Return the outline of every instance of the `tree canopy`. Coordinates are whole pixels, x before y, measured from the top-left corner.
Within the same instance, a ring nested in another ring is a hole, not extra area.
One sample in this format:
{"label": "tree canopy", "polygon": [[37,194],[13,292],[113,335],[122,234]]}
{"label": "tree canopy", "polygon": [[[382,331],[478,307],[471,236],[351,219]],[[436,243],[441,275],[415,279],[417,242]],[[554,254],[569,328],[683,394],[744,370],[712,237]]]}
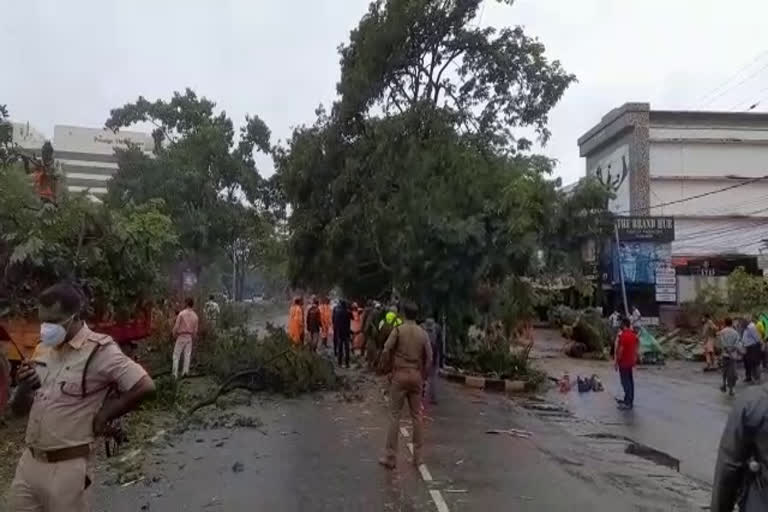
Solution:
{"label": "tree canopy", "polygon": [[575,78],[545,56],[544,46],[519,28],[479,28],[476,23],[480,0],[375,0],[341,49],[341,78],[337,88],[339,96],[329,114],[320,107],[315,124],[297,128],[286,145],[275,152],[279,180],[291,208],[290,273],[295,282],[315,287],[339,285],[352,296],[386,295],[392,290],[431,306],[460,307],[469,301],[480,283],[498,284],[508,275],[532,272],[553,209],[556,183],[548,177],[553,161],[527,152],[531,142],[514,134],[514,128],[531,128],[546,142],[548,113]]}
{"label": "tree canopy", "polygon": [[255,164],[253,153],[258,150],[266,153],[270,151],[270,131],[259,117],[247,117],[236,143],[233,123],[224,112],[215,113],[215,103],[188,89],[183,93],[175,93],[171,99],[151,102],[140,96],[137,101],[112,110],[105,126],[114,130],[140,123],[150,123],[155,127],[152,134],[156,145],[151,156],[134,147],[118,152],[118,172],[108,185],[107,201],[114,206],[129,203],[141,204],[156,198],[162,199],[177,229],[184,257],[196,271],[214,259],[219,250],[226,247],[232,252],[237,241],[260,214],[266,214],[274,204],[269,182],[262,179]]}

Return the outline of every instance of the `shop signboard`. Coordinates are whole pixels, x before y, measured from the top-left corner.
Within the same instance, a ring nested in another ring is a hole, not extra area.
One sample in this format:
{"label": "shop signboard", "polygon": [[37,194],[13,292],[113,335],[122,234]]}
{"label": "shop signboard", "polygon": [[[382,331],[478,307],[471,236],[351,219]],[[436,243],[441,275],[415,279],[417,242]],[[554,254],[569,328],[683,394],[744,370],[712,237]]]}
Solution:
{"label": "shop signboard", "polygon": [[661,243],[668,243],[673,241],[675,232],[673,217],[630,216],[628,217],[616,217],[616,224],[620,241],[641,241]]}

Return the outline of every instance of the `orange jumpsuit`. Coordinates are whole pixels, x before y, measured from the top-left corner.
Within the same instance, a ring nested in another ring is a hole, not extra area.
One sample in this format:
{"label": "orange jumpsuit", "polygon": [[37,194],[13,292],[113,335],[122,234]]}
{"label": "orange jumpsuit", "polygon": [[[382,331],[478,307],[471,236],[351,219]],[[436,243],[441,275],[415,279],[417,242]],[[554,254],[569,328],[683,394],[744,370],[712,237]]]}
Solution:
{"label": "orange jumpsuit", "polygon": [[319,308],[321,317],[321,338],[324,340],[328,340],[330,337],[332,329],[332,309],[330,304],[320,304]]}
{"label": "orange jumpsuit", "polygon": [[362,316],[361,311],[358,307],[353,310],[351,325],[351,329],[353,336],[353,343],[352,345],[354,349],[362,349],[364,342],[364,334],[360,331],[362,331]]}
{"label": "orange jumpsuit", "polygon": [[290,309],[289,313],[288,328],[288,334],[294,344],[299,345],[301,344],[304,331],[303,307],[298,304],[293,304]]}

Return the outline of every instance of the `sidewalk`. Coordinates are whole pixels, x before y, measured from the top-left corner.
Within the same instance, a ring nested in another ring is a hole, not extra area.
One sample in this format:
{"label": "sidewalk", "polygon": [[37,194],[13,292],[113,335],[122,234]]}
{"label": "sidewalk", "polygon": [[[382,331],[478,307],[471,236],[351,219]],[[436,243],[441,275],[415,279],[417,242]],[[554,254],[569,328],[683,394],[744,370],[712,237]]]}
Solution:
{"label": "sidewalk", "polygon": [[[666,453],[680,460],[680,472],[700,482],[711,485],[720,437],[733,401],[719,391],[720,378],[718,373],[702,373],[702,364],[680,361],[670,361],[666,366],[638,368],[635,373],[636,398],[634,411],[619,411],[613,398],[622,395],[618,377],[610,361],[593,361],[568,358],[561,353],[563,340],[556,330],[540,329],[535,332],[535,348],[532,354],[538,366],[552,377],[559,378],[567,371],[573,381],[578,376],[588,376],[595,374],[604,382],[606,393],[578,393],[575,388],[568,394],[562,394],[556,389],[550,389],[546,395],[547,400],[561,403],[579,418],[597,423],[608,433],[627,437]],[[740,383],[737,387],[737,393],[744,385]]]}

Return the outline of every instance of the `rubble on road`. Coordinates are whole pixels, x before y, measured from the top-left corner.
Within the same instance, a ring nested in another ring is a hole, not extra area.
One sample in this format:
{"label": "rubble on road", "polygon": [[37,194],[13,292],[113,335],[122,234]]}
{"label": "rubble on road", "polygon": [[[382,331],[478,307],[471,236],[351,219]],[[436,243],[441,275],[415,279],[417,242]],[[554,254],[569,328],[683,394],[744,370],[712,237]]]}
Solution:
{"label": "rubble on road", "polygon": [[676,328],[671,331],[657,338],[658,343],[665,358],[670,359],[693,361],[699,362],[704,360],[704,348],[702,343],[698,338],[684,335],[682,329]]}

